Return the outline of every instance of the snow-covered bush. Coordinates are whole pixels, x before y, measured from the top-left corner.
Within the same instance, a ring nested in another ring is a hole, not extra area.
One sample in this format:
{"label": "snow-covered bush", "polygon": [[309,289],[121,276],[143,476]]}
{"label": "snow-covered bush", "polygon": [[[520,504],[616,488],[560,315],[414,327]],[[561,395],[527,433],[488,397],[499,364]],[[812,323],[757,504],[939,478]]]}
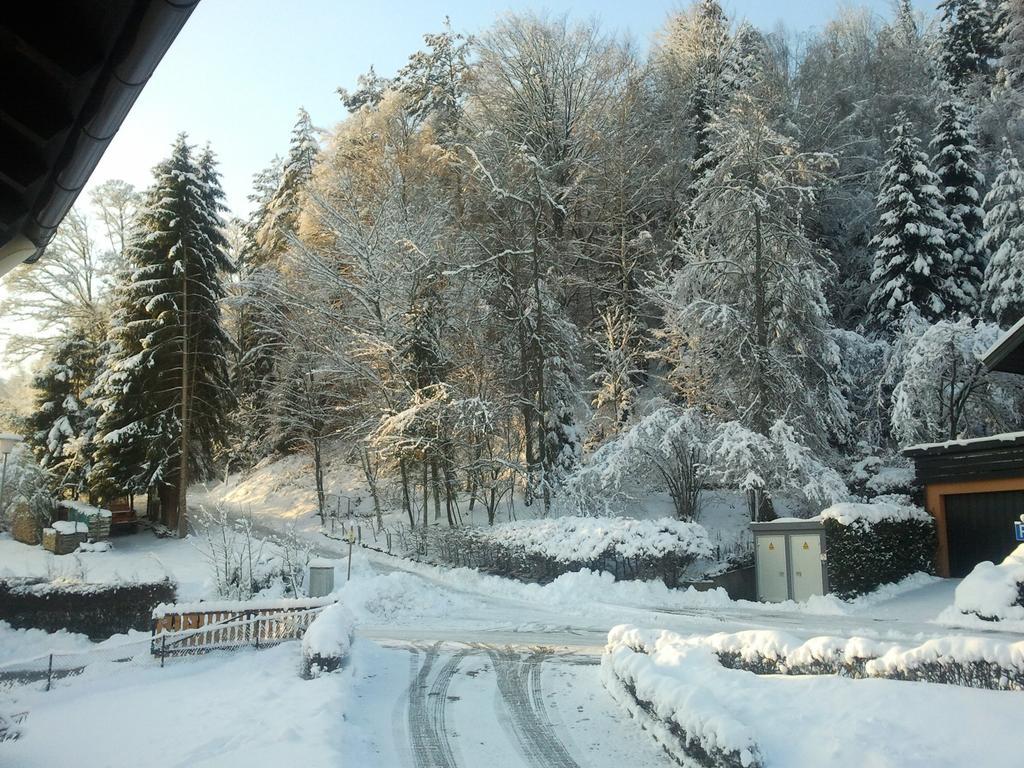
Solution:
{"label": "snow-covered bush", "polygon": [[998,565],[988,561],[979,563],[955,590],[954,607],[962,614],[972,614],[989,621],[1024,621],[1024,545],[1020,545]]}
{"label": "snow-covered bush", "polygon": [[721,667],[712,650],[695,643],[676,642],[679,638],[671,633],[643,632],[627,625],[612,628],[602,660],[602,682],[612,697],[649,732],[680,765],[713,768],[757,768],[764,764],[749,727],[739,721],[718,701],[716,676]]}
{"label": "snow-covered bush", "polygon": [[780,420],[773,424],[767,437],[747,428],[735,421],[720,425],[708,447],[712,480],[721,487],[793,494],[811,507],[847,501],[851,495],[842,478],[836,471],[814,456],[809,448],[800,441],[792,427],[784,421]]}
{"label": "snow-covered bush", "polygon": [[675,586],[688,566],[699,558],[710,557],[713,552],[706,530],[701,525],[666,518],[659,520],[638,520],[629,518],[564,517],[512,522],[488,528],[434,529],[417,528],[410,532],[406,541],[406,554],[457,566],[475,567],[522,580],[546,582],[566,573],[584,570],[611,572],[619,579],[662,580],[669,586]]}
{"label": "snow-covered bush", "polygon": [[679,652],[698,646],[711,650],[723,666],[762,675],[838,675],[851,678],[885,678],[950,684],[992,690],[1024,690],[1024,642],[1011,643],[963,636],[935,638],[916,646],[907,647],[895,643],[860,637],[821,636],[806,640],[779,631],[759,630],[686,637],[670,632],[641,631],[629,626],[614,627],[609,636],[609,647],[626,642],[641,653],[653,654],[671,649]]}
{"label": "snow-covered bush", "polygon": [[337,603],[323,609],[303,635],[302,644],[302,674],[307,680],[338,669],[343,665],[350,651],[354,630],[355,620],[350,611],[341,604]]}
{"label": "snow-covered bush", "polygon": [[259,593],[274,592],[285,595],[297,595],[301,593],[305,572],[311,557],[311,548],[290,530],[281,542],[271,542],[256,535],[252,519],[247,518],[231,519],[226,509],[218,506],[214,511],[202,509],[193,516],[202,533],[194,544],[206,559],[210,567],[214,590],[218,596],[233,600],[247,600]]}
{"label": "snow-covered bush", "polygon": [[630,492],[638,487],[647,492],[653,487],[667,490],[680,520],[698,520],[701,494],[708,484],[723,488],[783,493],[803,500],[809,508],[848,500],[850,494],[841,476],[818,458],[801,442],[792,426],[781,420],[772,425],[767,437],[735,421],[716,423],[697,409],[666,406],[656,410],[594,453],[586,465],[573,476],[569,486],[576,509],[588,514],[608,514],[616,501],[628,500]]}
{"label": "snow-covered bush", "polygon": [[665,519],[655,521],[618,518],[563,517],[554,519],[521,521],[499,525],[487,531],[486,538],[494,547],[496,560],[512,573],[521,573],[531,579],[546,581],[567,572],[583,570],[614,572],[617,578],[646,580],[661,579],[668,586],[676,585],[685,569],[698,558],[711,556],[712,551],[706,530],[698,524]]}
{"label": "snow-covered bush", "polygon": [[935,521],[927,512],[915,506],[878,500],[874,503],[841,503],[828,508],[821,513],[825,528],[827,565],[830,589],[841,598],[848,598],[871,591],[883,584],[897,582],[916,571],[932,572],[936,543]]}
{"label": "snow-covered bush", "polygon": [[628,496],[628,489],[638,487],[648,490],[653,486],[669,492],[678,520],[694,521],[699,518],[700,498],[706,482],[708,470],[705,446],[711,435],[711,426],[698,409],[667,406],[656,410],[597,451],[588,464],[572,476],[568,484],[569,497],[579,511],[595,514],[608,511],[609,502],[617,496]]}

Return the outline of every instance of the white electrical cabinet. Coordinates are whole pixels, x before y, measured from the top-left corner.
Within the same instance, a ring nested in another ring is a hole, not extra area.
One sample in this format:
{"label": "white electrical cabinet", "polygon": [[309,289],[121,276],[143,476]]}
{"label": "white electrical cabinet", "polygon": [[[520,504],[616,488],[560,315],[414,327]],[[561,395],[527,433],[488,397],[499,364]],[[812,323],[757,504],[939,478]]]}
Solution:
{"label": "white electrical cabinet", "polygon": [[828,592],[824,529],[820,519],[814,518],[807,520],[790,519],[750,524],[754,537],[756,581],[758,599],[767,602],[779,602],[789,599],[802,602],[814,595],[822,595]]}

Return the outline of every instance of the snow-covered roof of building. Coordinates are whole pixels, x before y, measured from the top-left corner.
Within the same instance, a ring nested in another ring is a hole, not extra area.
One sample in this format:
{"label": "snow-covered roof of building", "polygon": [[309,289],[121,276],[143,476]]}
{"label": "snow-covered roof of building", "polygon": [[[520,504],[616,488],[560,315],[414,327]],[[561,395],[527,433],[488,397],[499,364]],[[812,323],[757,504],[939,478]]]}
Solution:
{"label": "snow-covered roof of building", "polygon": [[942,442],[918,444],[903,449],[904,455],[913,456],[935,453],[941,453],[955,451],[959,449],[966,451],[980,450],[1024,443],[1024,432],[1013,432],[975,438],[952,440]]}
{"label": "snow-covered roof of building", "polygon": [[983,361],[986,367],[991,370],[1024,375],[1024,316],[1005,333],[983,356]]}

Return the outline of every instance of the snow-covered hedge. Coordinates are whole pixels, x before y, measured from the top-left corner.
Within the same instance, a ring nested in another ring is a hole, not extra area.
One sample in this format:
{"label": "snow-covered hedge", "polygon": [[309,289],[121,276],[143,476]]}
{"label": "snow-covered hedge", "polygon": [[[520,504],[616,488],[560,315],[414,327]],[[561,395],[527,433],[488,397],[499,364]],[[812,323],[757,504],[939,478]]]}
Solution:
{"label": "snow-covered hedge", "polygon": [[932,572],[936,543],[934,519],[925,511],[915,506],[883,501],[871,503],[844,503],[833,505],[821,513],[826,533],[827,561],[830,588],[838,597],[847,598],[872,591],[882,584],[895,583],[915,572]]}
{"label": "snow-covered hedge", "polygon": [[695,644],[678,643],[671,633],[644,632],[628,626],[618,626],[610,632],[605,653],[602,658],[602,681],[611,696],[655,738],[659,743],[680,765],[713,768],[758,768],[763,762],[751,731],[746,725],[736,720],[718,700],[716,674],[720,666],[712,649]]}
{"label": "snow-covered hedge", "polygon": [[350,611],[338,602],[324,609],[307,629],[302,639],[303,677],[314,678],[337,669],[343,665],[350,651],[354,631],[355,621]]}
{"label": "snow-covered hedge", "polygon": [[411,551],[419,556],[437,559],[452,565],[476,567],[506,576],[531,581],[550,581],[565,573],[584,570],[612,572],[619,579],[660,580],[675,587],[686,568],[698,558],[710,557],[713,552],[706,530],[698,524],[682,522],[669,518],[651,521],[626,518],[561,517],[549,519],[517,521],[486,528],[468,528],[440,531],[418,529],[410,534]]}
{"label": "snow-covered hedge", "polygon": [[63,629],[73,632],[85,634],[94,639],[104,639],[112,635],[126,633],[129,629],[146,630],[151,628],[151,611],[156,604],[174,601],[176,587],[172,582],[94,584],[60,583],[34,579],[0,579],[0,619],[8,622],[16,628],[33,627],[53,632]]}
{"label": "snow-covered hedge", "polygon": [[963,614],[972,614],[989,621],[1024,621],[1024,545],[1020,545],[999,565],[987,561],[978,564],[956,589],[954,603],[956,610]]}
{"label": "snow-covered hedge", "polygon": [[908,646],[865,638],[816,637],[806,641],[778,631],[756,630],[729,634],[721,633],[708,636],[685,637],[669,632],[643,632],[629,626],[615,627],[609,635],[609,646],[627,641],[648,654],[671,648],[679,652],[697,645],[710,650],[724,667],[762,674],[810,675],[834,674],[852,678],[885,678],[951,684],[973,688],[1024,691],[1024,642],[1011,643],[966,636],[952,636],[933,639],[916,646]]}

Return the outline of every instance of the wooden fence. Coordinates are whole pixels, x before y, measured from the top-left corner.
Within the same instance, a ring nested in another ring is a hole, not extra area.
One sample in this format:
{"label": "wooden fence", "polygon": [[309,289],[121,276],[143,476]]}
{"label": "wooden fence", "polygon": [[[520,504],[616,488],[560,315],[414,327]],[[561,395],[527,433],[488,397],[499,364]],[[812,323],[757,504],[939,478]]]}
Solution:
{"label": "wooden fence", "polygon": [[255,607],[245,610],[217,610],[201,611],[190,608],[179,612],[169,611],[154,618],[150,649],[152,654],[161,657],[199,653],[211,650],[246,646],[265,647],[301,637],[320,611],[331,603],[310,606],[298,600],[299,604],[294,607]]}

